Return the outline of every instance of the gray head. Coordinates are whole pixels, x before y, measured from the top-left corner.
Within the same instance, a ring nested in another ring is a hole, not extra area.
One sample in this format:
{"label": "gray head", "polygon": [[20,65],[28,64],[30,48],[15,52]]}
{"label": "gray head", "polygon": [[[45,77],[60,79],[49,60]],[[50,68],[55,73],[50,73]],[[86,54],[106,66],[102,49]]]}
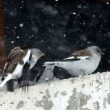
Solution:
{"label": "gray head", "polygon": [[30,68],[29,69],[33,68],[36,63],[40,57],[44,56],[45,54],[40,50],[36,48],[32,48],[31,51],[32,56],[30,60]]}
{"label": "gray head", "polygon": [[31,50],[32,54],[36,56],[38,58],[39,58],[45,55],[42,51],[36,48],[32,48]]}
{"label": "gray head", "polygon": [[97,46],[91,46],[87,48],[89,51],[92,51],[100,55],[103,54],[102,50]]}

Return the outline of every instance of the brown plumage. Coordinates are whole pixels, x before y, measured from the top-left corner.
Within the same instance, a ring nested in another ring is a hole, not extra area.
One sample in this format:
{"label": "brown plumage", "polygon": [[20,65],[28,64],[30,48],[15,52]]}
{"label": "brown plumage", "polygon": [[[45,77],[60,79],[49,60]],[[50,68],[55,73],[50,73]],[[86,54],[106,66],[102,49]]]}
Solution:
{"label": "brown plumage", "polygon": [[[4,67],[3,71],[3,75],[2,79],[4,82],[4,76],[9,73],[13,73],[13,72],[18,64],[18,63],[23,65],[24,63],[22,58],[26,55],[27,51],[28,50],[22,50],[19,45],[18,47],[16,47],[13,49],[12,50],[9,54],[7,58],[7,60]],[[14,83],[12,78],[11,80],[10,80],[6,83],[7,85],[7,90],[10,91],[14,91]]]}
{"label": "brown plumage", "polygon": [[71,55],[78,56],[91,56],[91,53],[88,51],[85,52],[85,50],[79,50],[77,51],[72,53]]}
{"label": "brown plumage", "polygon": [[3,74],[5,75],[5,73],[10,73],[8,72],[12,73],[14,69],[15,69],[17,64],[19,63],[17,62],[23,63],[22,58],[25,54],[25,52],[18,46],[19,47],[15,47],[9,54],[6,62],[3,70]]}

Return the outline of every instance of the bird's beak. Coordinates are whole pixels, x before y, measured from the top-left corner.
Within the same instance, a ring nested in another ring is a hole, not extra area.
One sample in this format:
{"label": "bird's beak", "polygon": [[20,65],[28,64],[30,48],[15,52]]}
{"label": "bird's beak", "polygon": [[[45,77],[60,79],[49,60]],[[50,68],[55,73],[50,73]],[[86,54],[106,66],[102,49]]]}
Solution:
{"label": "bird's beak", "polygon": [[101,49],[101,52],[100,52],[103,56],[104,54],[104,52],[102,52],[106,50],[105,49]]}
{"label": "bird's beak", "polygon": [[103,55],[104,55],[104,53],[101,49],[100,54]]}

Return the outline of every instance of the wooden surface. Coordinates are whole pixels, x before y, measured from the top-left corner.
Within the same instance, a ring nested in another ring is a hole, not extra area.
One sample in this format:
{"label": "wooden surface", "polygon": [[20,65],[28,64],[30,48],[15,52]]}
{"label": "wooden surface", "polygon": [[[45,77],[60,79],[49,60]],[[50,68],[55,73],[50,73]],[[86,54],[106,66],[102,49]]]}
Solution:
{"label": "wooden surface", "polygon": [[4,42],[5,36],[5,31],[4,18],[4,14],[3,10],[4,12],[3,7],[3,0],[0,0],[0,69],[4,67],[3,66],[5,62],[5,57],[6,59],[5,54],[5,46]]}

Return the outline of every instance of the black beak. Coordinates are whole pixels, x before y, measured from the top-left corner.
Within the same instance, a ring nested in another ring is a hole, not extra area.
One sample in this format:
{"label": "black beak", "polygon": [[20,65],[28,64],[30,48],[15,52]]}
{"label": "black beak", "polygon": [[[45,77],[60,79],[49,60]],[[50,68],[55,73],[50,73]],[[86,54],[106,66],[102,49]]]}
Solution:
{"label": "black beak", "polygon": [[103,53],[104,49],[103,49],[101,50],[100,51],[101,55],[104,55],[104,51]]}

